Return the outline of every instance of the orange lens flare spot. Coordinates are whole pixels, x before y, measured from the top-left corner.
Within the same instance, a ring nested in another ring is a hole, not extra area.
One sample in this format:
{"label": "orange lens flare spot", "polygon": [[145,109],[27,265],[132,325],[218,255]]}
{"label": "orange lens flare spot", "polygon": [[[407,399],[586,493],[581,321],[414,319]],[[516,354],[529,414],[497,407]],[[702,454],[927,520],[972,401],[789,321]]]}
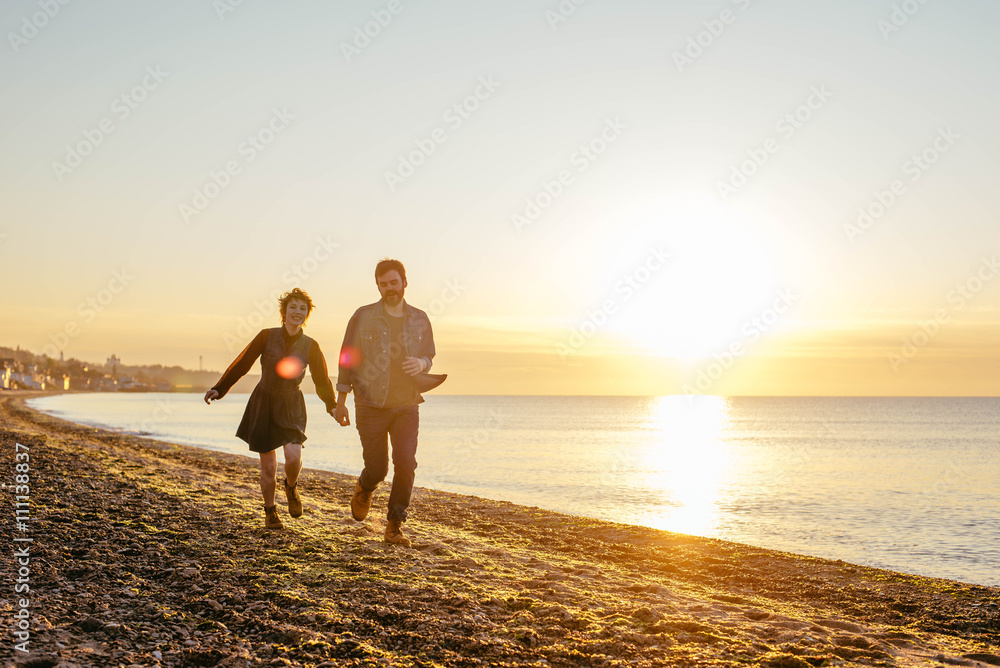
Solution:
{"label": "orange lens flare spot", "polygon": [[287,356],[280,360],[276,365],[276,371],[279,376],[285,379],[294,379],[300,376],[304,369],[304,364],[298,357],[292,356]]}
{"label": "orange lens flare spot", "polygon": [[361,357],[360,350],[351,346],[346,346],[342,349],[338,363],[346,368],[353,368],[357,366]]}

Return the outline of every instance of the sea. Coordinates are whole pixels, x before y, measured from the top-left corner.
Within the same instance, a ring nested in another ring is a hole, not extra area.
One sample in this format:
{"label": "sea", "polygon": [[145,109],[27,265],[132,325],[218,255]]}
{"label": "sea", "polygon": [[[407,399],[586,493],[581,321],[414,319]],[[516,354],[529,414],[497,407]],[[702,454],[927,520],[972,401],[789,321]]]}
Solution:
{"label": "sea", "polygon": [[[831,559],[983,585],[1000,586],[1000,398],[738,397],[690,396],[631,397],[531,396],[453,396],[430,394],[420,409],[417,485],[623,523],[634,524]],[[28,401],[36,409],[72,421],[228,453],[252,455],[235,434],[249,394],[231,394],[209,406],[200,395],[168,393],[84,393],[54,395]],[[352,427],[338,426],[314,394],[305,395],[309,419],[304,455],[305,466],[358,475],[363,465],[351,401]]]}

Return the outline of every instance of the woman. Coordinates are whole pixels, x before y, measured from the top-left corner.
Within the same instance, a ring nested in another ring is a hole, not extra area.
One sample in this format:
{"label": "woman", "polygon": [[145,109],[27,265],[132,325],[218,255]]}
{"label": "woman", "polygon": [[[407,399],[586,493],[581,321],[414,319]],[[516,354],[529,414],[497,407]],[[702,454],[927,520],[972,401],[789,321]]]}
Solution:
{"label": "woman", "polygon": [[265,509],[265,528],[270,529],[284,528],[274,503],[277,465],[276,449],[283,446],[285,465],[285,488],[289,514],[294,518],[302,515],[302,503],[296,487],[301,465],[301,449],[306,437],[304,431],[307,419],[304,398],[299,387],[308,366],[318,394],[332,416],[336,407],[336,400],[324,357],[317,343],[301,331],[314,305],[307,293],[296,288],[279,297],[282,327],[263,329],[229,367],[216,385],[205,394],[205,402],[221,399],[239,379],[249,371],[257,358],[261,357],[261,380],[252,392],[236,435],[249,444],[250,450],[260,454],[260,483]]}

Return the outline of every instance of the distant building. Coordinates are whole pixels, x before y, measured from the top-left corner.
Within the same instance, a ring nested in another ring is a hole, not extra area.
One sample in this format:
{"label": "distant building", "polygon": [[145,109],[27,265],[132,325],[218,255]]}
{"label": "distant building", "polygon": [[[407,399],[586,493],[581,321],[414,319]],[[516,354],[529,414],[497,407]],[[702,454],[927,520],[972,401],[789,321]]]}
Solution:
{"label": "distant building", "polygon": [[12,358],[0,358],[0,388],[10,390],[11,388],[12,375],[16,369],[16,361]]}
{"label": "distant building", "polygon": [[117,376],[117,366],[121,365],[121,360],[114,353],[107,359],[106,366],[110,369],[112,378]]}
{"label": "distant building", "polygon": [[11,374],[11,389],[35,389],[39,390],[44,389],[43,381],[31,374],[23,373]]}

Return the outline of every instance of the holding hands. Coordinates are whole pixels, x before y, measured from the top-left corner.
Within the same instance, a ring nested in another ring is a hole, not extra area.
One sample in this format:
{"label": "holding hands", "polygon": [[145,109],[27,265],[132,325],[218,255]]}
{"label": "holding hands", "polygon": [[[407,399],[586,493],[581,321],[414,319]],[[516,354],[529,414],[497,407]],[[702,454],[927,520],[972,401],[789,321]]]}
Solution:
{"label": "holding hands", "polygon": [[350,424],[349,412],[346,405],[339,403],[336,407],[330,410],[329,412],[341,426],[349,426]]}

